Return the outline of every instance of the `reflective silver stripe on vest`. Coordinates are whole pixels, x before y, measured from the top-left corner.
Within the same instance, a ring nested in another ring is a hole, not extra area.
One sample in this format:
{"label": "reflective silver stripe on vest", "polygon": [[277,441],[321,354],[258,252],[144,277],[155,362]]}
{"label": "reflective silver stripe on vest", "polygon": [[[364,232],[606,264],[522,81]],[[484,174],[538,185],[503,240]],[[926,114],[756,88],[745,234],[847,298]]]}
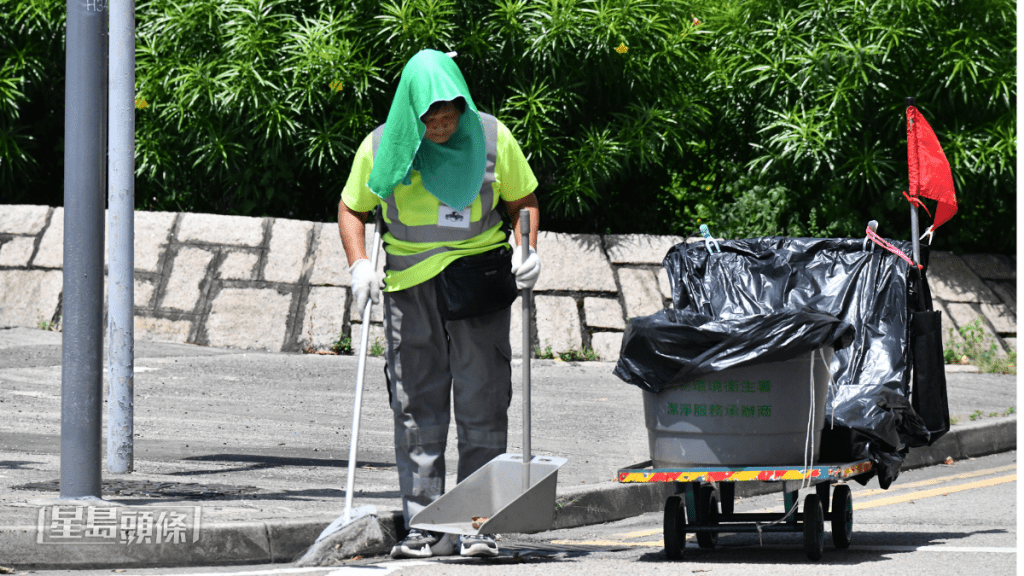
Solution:
{"label": "reflective silver stripe on vest", "polygon": [[387,254],[387,269],[396,271],[405,270],[433,256],[449,251],[447,247],[437,247],[412,255],[401,255]]}
{"label": "reflective silver stripe on vest", "polygon": [[[394,193],[383,202],[386,207],[387,229],[398,240],[412,242],[456,242],[472,239],[499,224],[502,219],[501,214],[494,206],[494,191],[497,136],[497,121],[491,114],[479,113],[483,125],[486,145],[486,166],[484,178],[479,194],[481,203],[481,217],[479,221],[471,222],[468,228],[454,228],[442,227],[435,224],[413,226],[402,223]],[[372,134],[373,153],[375,158],[381,140],[384,124],[376,128]],[[393,265],[393,269],[403,269],[407,266]],[[418,260],[426,259],[417,255]]]}

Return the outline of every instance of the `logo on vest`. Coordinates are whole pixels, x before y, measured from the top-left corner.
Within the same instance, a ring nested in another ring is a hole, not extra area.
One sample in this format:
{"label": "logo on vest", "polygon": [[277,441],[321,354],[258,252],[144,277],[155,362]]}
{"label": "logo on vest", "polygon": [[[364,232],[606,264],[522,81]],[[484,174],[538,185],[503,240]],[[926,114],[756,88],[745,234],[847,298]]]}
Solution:
{"label": "logo on vest", "polygon": [[461,211],[455,209],[442,203],[439,207],[438,218],[438,226],[442,227],[468,229],[470,225],[471,208],[467,207]]}

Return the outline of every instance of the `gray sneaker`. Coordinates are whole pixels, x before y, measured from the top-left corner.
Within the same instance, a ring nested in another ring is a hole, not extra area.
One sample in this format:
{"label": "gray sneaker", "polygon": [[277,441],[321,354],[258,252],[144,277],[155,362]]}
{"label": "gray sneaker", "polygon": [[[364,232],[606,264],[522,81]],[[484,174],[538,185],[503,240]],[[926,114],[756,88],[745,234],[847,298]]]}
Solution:
{"label": "gray sneaker", "polygon": [[412,529],[405,539],[395,545],[390,552],[390,556],[395,559],[406,558],[428,558],[434,556],[446,556],[454,554],[455,547],[452,535]]}
{"label": "gray sneaker", "polygon": [[460,555],[466,557],[493,557],[498,555],[498,548],[494,540],[490,535],[463,535],[459,537],[460,547]]}

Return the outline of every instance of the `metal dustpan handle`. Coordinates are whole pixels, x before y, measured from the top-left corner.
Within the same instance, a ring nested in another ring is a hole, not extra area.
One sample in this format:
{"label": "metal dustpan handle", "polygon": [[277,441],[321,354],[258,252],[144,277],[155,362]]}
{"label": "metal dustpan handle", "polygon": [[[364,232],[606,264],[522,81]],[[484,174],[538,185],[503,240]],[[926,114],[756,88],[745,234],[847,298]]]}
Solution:
{"label": "metal dustpan handle", "polygon": [[[523,352],[523,448],[523,492],[530,488],[531,439],[531,393],[530,370],[531,310],[532,288],[522,288],[522,320],[523,332],[522,336]],[[524,208],[520,212],[520,225],[521,239],[520,243],[522,259],[520,264],[524,264],[529,255],[530,215],[529,210]]]}

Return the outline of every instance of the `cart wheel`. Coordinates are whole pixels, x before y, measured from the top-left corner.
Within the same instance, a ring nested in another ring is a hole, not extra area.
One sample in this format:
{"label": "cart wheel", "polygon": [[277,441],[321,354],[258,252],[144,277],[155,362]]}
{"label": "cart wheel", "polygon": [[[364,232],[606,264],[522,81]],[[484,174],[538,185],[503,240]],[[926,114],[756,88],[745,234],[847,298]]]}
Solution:
{"label": "cart wheel", "polygon": [[[718,524],[718,499],[714,487],[710,485],[702,485],[699,492],[698,509],[698,524],[703,525],[713,525]],[[699,547],[707,549],[713,549],[717,544],[718,535],[717,532],[697,532],[696,535]]]}
{"label": "cart wheel", "polygon": [[853,529],[853,512],[851,491],[849,486],[844,484],[835,486],[832,503],[831,523],[833,542],[837,549],[845,549],[850,546]]}
{"label": "cart wheel", "polygon": [[808,558],[812,560],[818,560],[822,557],[824,546],[824,513],[819,499],[817,494],[808,494],[805,499],[803,514],[804,548]]}
{"label": "cart wheel", "polygon": [[721,511],[723,515],[734,514],[735,490],[735,482],[721,482],[719,485],[719,490]]}
{"label": "cart wheel", "polygon": [[686,540],[686,511],[685,506],[680,496],[669,496],[666,501],[664,513],[663,540],[667,559],[676,560],[681,559]]}

